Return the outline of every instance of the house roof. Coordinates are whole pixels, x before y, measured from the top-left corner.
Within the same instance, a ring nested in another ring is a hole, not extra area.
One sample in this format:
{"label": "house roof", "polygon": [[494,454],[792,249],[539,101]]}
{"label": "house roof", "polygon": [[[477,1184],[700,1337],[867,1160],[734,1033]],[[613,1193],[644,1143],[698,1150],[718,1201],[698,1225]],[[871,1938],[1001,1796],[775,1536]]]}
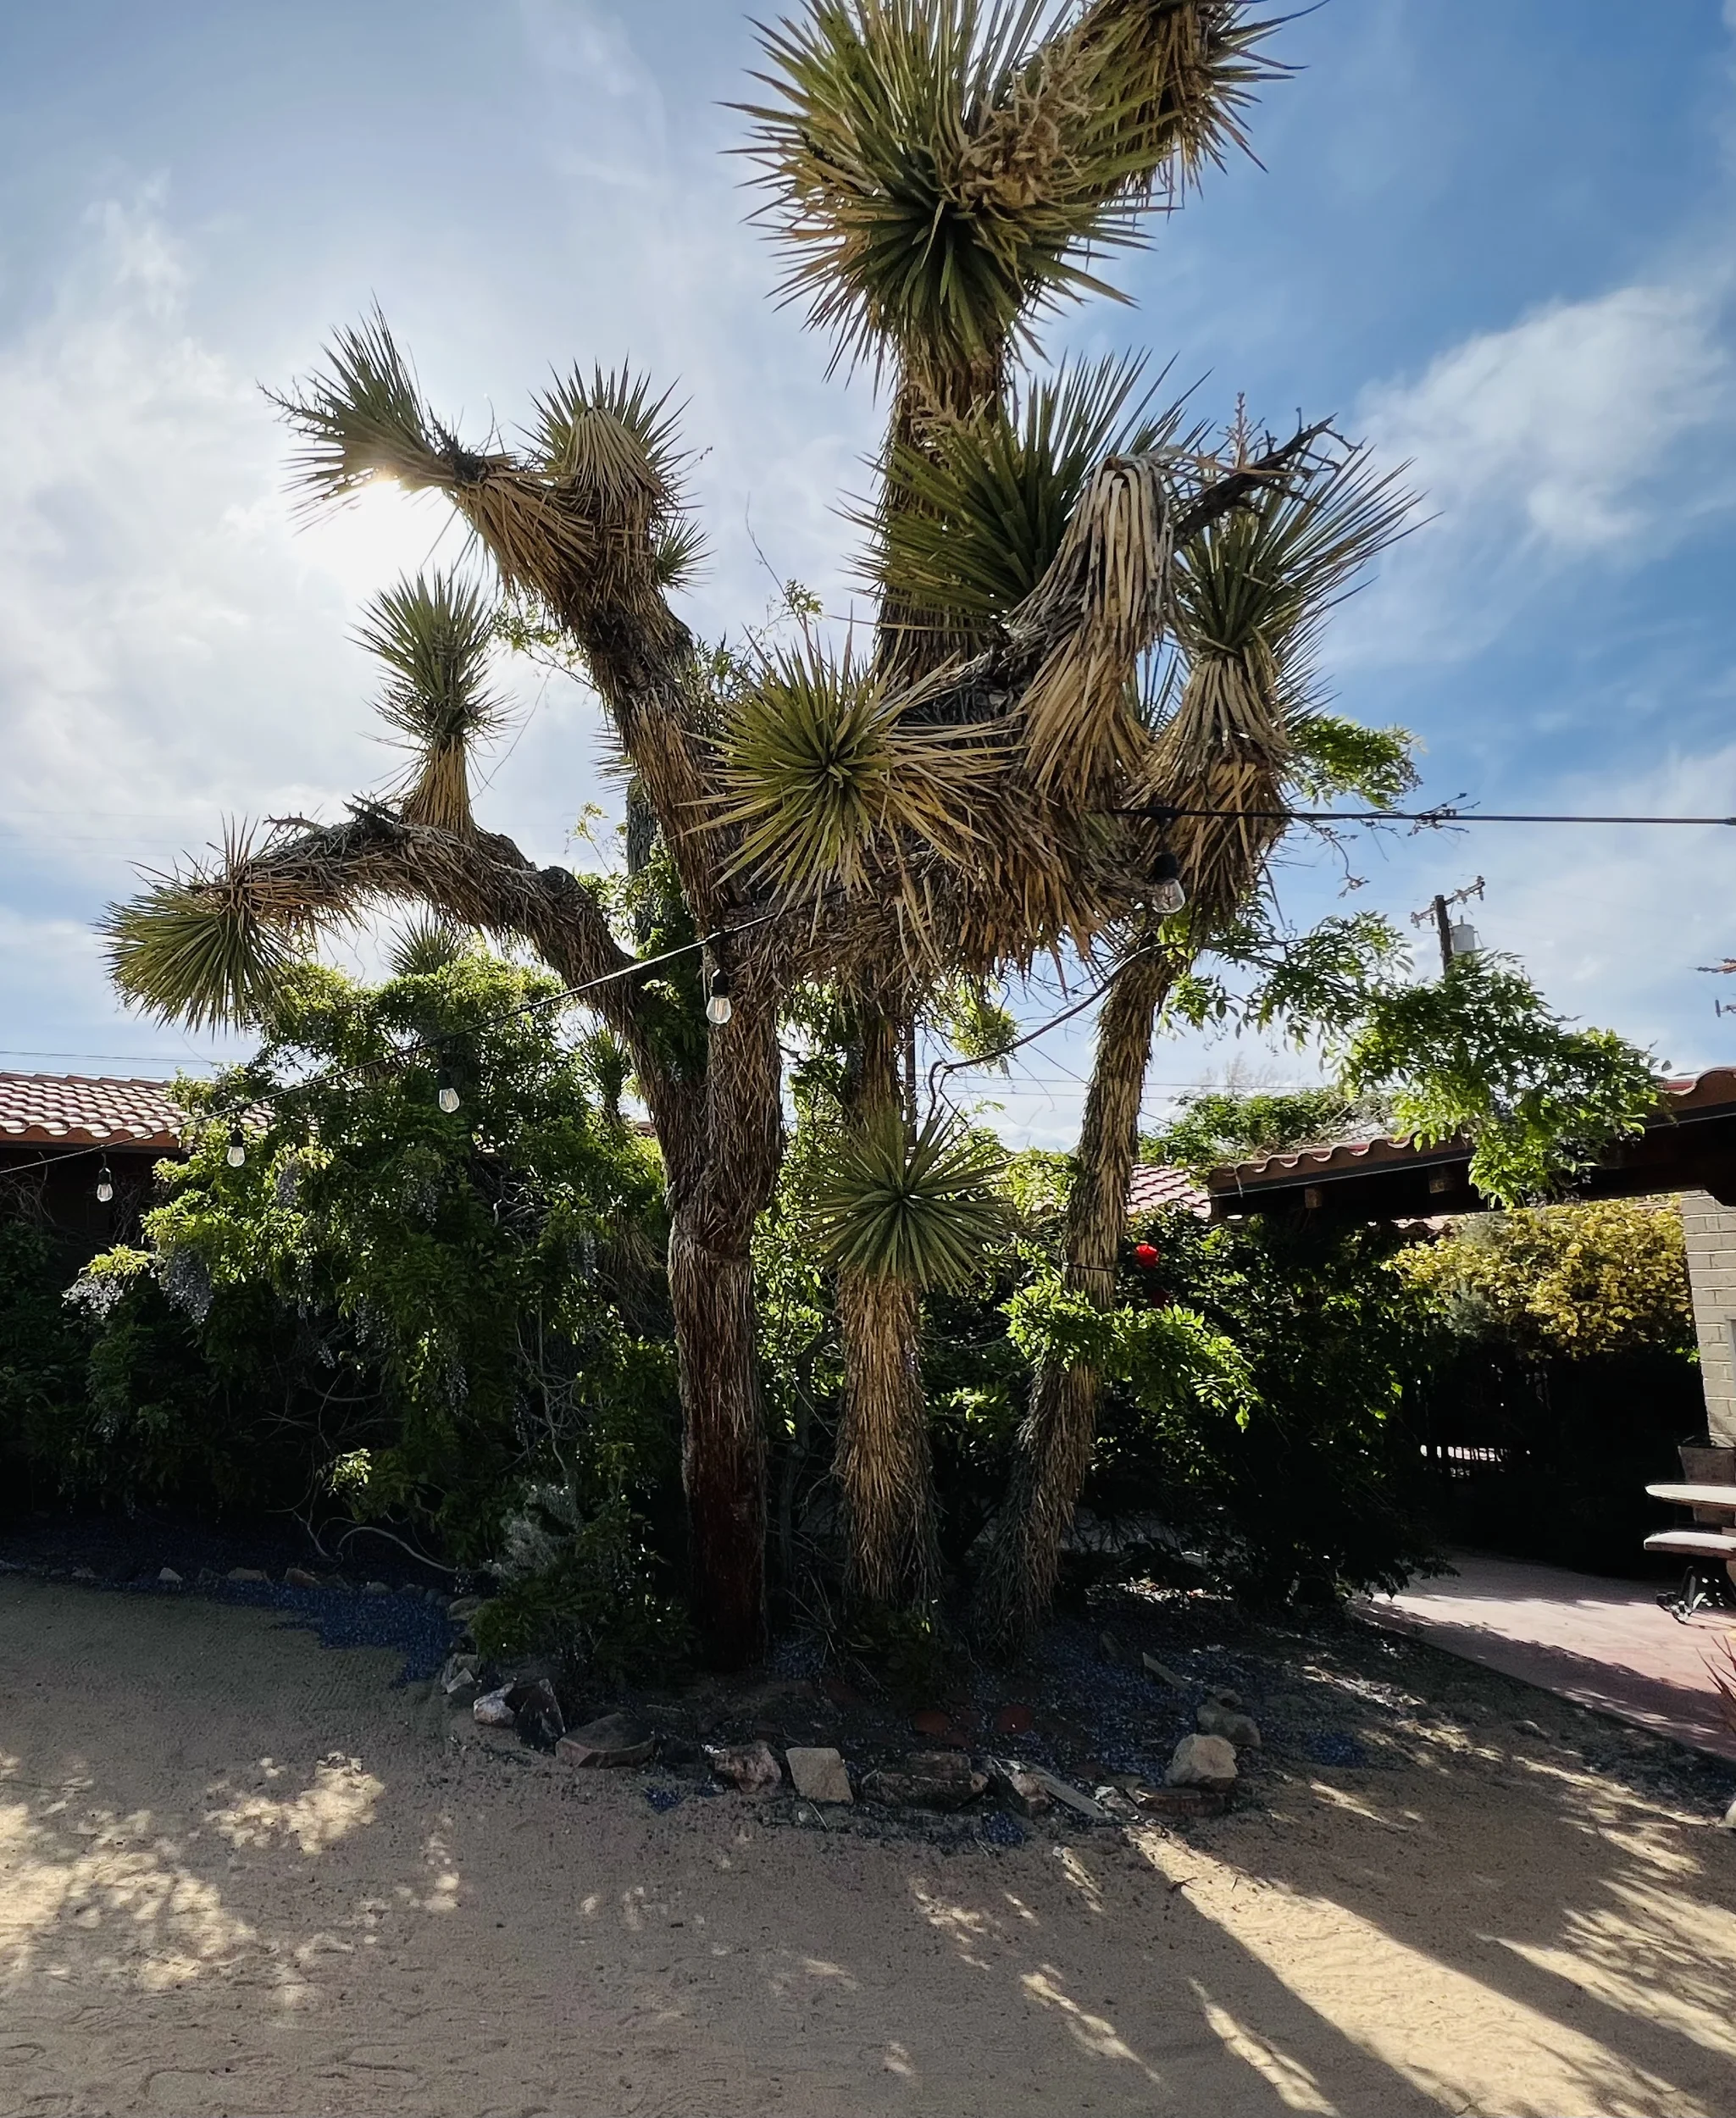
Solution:
{"label": "house roof", "polygon": [[1134,1217],[1165,1207],[1181,1207],[1203,1218],[1210,1213],[1210,1194],[1184,1170],[1168,1166],[1140,1164],[1132,1170],[1129,1189],[1129,1212]]}
{"label": "house roof", "polygon": [[[1220,1213],[1252,1195],[1266,1200],[1315,1185],[1362,1178],[1389,1180],[1378,1200],[1364,1185],[1354,1189],[1359,1206],[1397,1206],[1398,1186],[1428,1177],[1426,1194],[1418,1193],[1421,1211],[1465,1211],[1480,1204],[1463,1176],[1472,1150],[1462,1139],[1421,1148],[1409,1139],[1384,1137],[1264,1156],[1211,1170],[1206,1181],[1213,1206]],[[1657,1108],[1639,1140],[1614,1143],[1581,1189],[1591,1195],[1636,1195],[1646,1190],[1705,1187],[1721,1195],[1736,1148],[1736,1067],[1660,1081]],[[1463,1193],[1448,1207],[1436,1203],[1443,1197]]]}
{"label": "house roof", "polygon": [[164,1081],[0,1073],[0,1146],[105,1145],[174,1154],[180,1148],[184,1113],[169,1100],[169,1084]]}

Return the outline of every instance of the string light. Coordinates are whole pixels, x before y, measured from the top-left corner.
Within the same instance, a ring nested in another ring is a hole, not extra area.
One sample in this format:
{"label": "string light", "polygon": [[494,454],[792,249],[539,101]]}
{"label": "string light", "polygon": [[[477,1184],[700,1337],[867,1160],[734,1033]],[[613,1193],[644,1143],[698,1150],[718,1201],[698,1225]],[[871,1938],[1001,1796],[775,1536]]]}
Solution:
{"label": "string light", "polygon": [[1187,903],[1187,894],[1178,857],[1173,851],[1166,850],[1157,853],[1152,872],[1152,906],[1159,915],[1166,918],[1179,912]]}
{"label": "string light", "polygon": [[114,1184],[109,1166],[105,1157],[99,1169],[95,1187],[95,1196],[99,1203],[106,1205],[112,1201],[114,1195]]}
{"label": "string light", "polygon": [[240,1168],[245,1164],[247,1155],[245,1137],[241,1125],[236,1122],[230,1126],[225,1157],[226,1162],[231,1168]]}
{"label": "string light", "polygon": [[442,1066],[438,1077],[437,1100],[440,1109],[449,1116],[457,1112],[460,1106],[461,1099],[459,1092],[446,1068]]}
{"label": "string light", "polygon": [[707,1018],[713,1025],[720,1027],[728,1024],[732,1017],[731,982],[729,973],[720,967],[713,971],[706,1007]]}

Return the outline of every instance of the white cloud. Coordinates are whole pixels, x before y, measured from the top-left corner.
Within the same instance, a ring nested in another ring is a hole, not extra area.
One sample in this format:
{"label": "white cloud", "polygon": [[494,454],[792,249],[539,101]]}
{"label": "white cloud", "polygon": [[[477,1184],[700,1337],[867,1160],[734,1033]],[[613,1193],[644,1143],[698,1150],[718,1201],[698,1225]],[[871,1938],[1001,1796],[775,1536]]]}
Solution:
{"label": "white cloud", "polygon": [[1386,561],[1378,588],[1351,606],[1339,630],[1339,652],[1346,660],[1407,660],[1474,651],[1495,635],[1539,582],[1575,563],[1639,564],[1672,546],[1708,511],[1728,507],[1734,496],[1728,442],[1736,436],[1736,375],[1724,310],[1726,274],[1708,266],[1694,280],[1654,280],[1575,303],[1553,302],[1501,331],[1480,333],[1438,356],[1415,381],[1381,383],[1363,392],[1356,424],[1389,464],[1407,460],[1430,519]]}
{"label": "white cloud", "polygon": [[39,851],[73,871],[109,870],[115,849],[147,855],[209,830],[221,809],[308,805],[380,768],[354,735],[367,671],[345,640],[347,619],[385,563],[424,554],[431,530],[409,507],[385,499],[304,538],[294,535],[279,492],[280,435],[257,389],[187,331],[184,307],[189,268],[153,197],[95,212],[45,314],[0,349],[0,723],[8,756],[7,824],[36,835]]}

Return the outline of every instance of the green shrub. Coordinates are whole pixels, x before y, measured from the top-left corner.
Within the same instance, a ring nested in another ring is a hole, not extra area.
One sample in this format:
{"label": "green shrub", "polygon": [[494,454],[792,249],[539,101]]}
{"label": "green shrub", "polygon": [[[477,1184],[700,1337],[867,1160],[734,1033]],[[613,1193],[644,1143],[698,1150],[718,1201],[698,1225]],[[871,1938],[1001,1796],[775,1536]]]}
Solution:
{"label": "green shrub", "polygon": [[[272,1006],[257,1059],[216,1082],[180,1084],[196,1129],[186,1162],[165,1169],[164,1201],[145,1215],[142,1247],[100,1256],[79,1278],[69,1307],[78,1353],[42,1382],[3,1384],[34,1410],[9,1425],[39,1473],[66,1494],[130,1505],[146,1500],[192,1508],[291,1511],[327,1536],[369,1522],[474,1569],[502,1555],[508,1519],[524,1490],[557,1485],[579,1497],[591,1524],[556,1568],[546,1597],[600,1653],[613,1624],[637,1644],[663,1591],[652,1585],[679,1553],[678,1413],[662,1266],[661,1173],[654,1150],[586,1089],[596,1055],[564,1050],[547,1008],[556,982],[479,952],[461,952],[369,989],[318,966],[298,969]],[[246,1113],[244,1163],[231,1167],[226,1153],[236,1113]],[[442,1110],[435,1089],[441,1075],[459,1089],[458,1110]],[[544,1593],[526,1573],[513,1585],[521,1603]]]}

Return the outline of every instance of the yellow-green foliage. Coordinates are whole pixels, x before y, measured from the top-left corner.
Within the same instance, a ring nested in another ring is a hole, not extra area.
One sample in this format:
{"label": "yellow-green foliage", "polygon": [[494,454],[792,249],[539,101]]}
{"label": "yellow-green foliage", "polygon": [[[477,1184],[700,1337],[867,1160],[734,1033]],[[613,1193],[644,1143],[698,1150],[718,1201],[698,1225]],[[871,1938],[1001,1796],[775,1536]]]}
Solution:
{"label": "yellow-green foliage", "polygon": [[1689,1350],[1694,1339],[1682,1224],[1672,1207],[1632,1200],[1549,1206],[1467,1219],[1439,1241],[1404,1251],[1392,1261],[1393,1267],[1432,1299],[1450,1324],[1473,1335],[1499,1334],[1530,1354],[1580,1358],[1660,1346]]}

